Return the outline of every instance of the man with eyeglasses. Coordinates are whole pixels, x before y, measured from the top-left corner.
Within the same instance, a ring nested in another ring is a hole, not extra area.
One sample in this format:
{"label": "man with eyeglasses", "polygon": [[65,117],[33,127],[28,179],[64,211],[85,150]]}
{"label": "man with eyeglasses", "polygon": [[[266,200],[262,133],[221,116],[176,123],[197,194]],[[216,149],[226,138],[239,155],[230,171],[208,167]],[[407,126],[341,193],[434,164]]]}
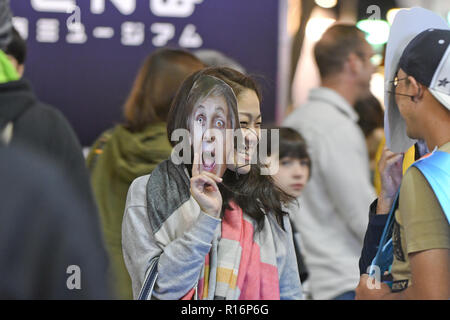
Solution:
{"label": "man with eyeglasses", "polygon": [[[450,293],[450,103],[450,29],[429,29],[420,33],[408,43],[400,59],[398,69],[390,84],[389,92],[395,99],[395,105],[390,105],[387,109],[388,124],[396,141],[390,144],[399,150],[402,141],[406,141],[406,137],[417,140],[422,139],[433,152],[412,165],[401,180],[399,195],[378,199],[378,210],[392,208],[392,228],[386,227],[386,232],[392,232],[392,250],[393,260],[390,270],[393,282],[391,286],[371,280],[368,275],[362,275],[357,291],[357,299],[450,299]],[[382,257],[388,255],[381,247],[373,263],[378,267],[384,264]],[[396,155],[392,153],[389,156],[395,162]],[[398,179],[398,174],[394,174],[391,179]],[[380,247],[386,243],[381,240]]]}

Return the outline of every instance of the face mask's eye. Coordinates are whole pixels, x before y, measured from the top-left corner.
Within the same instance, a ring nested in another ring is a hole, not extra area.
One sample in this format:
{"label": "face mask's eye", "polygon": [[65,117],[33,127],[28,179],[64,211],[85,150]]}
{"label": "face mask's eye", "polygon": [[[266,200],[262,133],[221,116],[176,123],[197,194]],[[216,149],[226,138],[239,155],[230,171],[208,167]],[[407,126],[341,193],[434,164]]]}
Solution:
{"label": "face mask's eye", "polygon": [[224,121],[220,120],[216,120],[216,128],[217,126],[220,130],[221,129],[225,127],[225,125]]}
{"label": "face mask's eye", "polygon": [[248,122],[240,122],[241,129],[242,128],[247,128],[248,126]]}
{"label": "face mask's eye", "polygon": [[198,124],[199,123],[201,125],[203,125],[205,122],[204,116],[200,115],[199,115],[196,120]]}

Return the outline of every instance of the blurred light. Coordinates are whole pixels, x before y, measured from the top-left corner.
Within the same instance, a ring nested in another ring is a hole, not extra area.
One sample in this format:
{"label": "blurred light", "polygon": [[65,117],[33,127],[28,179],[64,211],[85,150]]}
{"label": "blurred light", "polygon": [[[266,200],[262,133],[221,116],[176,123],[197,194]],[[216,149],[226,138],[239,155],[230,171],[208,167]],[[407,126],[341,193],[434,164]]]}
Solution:
{"label": "blurred light", "polygon": [[383,57],[381,54],[375,54],[371,57],[371,61],[373,65],[378,66],[382,63]]}
{"label": "blurred light", "polygon": [[319,6],[325,8],[332,8],[337,5],[337,0],[315,0],[315,3]]}
{"label": "blurred light", "polygon": [[305,33],[308,38],[309,39],[313,41],[318,41],[321,37],[324,32],[328,29],[328,27],[332,25],[336,20],[332,18],[318,17],[312,17],[314,18],[310,18],[307,24],[306,28]]}
{"label": "blurred light", "polygon": [[377,20],[367,19],[365,20],[360,20],[356,25],[359,29],[367,33],[366,39],[370,44],[375,45],[383,44],[387,42],[389,35],[390,26],[387,21],[383,20]]}
{"label": "blurred light", "polygon": [[[378,72],[372,75],[370,86],[370,89],[373,95],[378,98],[379,101],[382,102],[384,101],[384,76],[382,73]],[[381,103],[383,108],[384,110],[384,103]]]}
{"label": "blurred light", "polygon": [[450,10],[447,15],[447,19],[449,26],[450,24]]}
{"label": "blurred light", "polygon": [[388,11],[386,15],[388,23],[391,25],[392,25],[396,15],[400,10],[403,10],[400,8],[393,8]]}

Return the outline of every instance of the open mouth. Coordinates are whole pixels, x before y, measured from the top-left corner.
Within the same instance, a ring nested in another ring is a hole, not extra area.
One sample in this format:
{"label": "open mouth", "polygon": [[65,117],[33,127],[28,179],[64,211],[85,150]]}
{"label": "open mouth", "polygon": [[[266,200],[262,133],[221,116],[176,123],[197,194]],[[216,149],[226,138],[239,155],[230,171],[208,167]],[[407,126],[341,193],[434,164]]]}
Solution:
{"label": "open mouth", "polygon": [[202,166],[203,170],[211,172],[214,171],[215,167],[216,167],[215,156],[215,152],[214,150],[210,152],[204,152],[202,155]]}

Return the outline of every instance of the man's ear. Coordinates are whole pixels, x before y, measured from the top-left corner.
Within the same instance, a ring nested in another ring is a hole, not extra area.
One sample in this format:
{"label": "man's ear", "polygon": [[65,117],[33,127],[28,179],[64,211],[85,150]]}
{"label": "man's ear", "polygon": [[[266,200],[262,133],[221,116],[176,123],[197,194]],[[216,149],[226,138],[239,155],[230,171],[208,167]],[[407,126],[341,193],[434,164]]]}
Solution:
{"label": "man's ear", "polygon": [[414,102],[417,102],[423,98],[424,90],[423,85],[418,82],[417,81],[414,77],[410,76],[408,76],[409,86],[409,91],[410,93],[413,97]]}
{"label": "man's ear", "polygon": [[352,74],[357,74],[359,73],[361,68],[362,68],[362,63],[360,58],[353,52],[351,52],[348,57],[347,60],[348,67]]}

